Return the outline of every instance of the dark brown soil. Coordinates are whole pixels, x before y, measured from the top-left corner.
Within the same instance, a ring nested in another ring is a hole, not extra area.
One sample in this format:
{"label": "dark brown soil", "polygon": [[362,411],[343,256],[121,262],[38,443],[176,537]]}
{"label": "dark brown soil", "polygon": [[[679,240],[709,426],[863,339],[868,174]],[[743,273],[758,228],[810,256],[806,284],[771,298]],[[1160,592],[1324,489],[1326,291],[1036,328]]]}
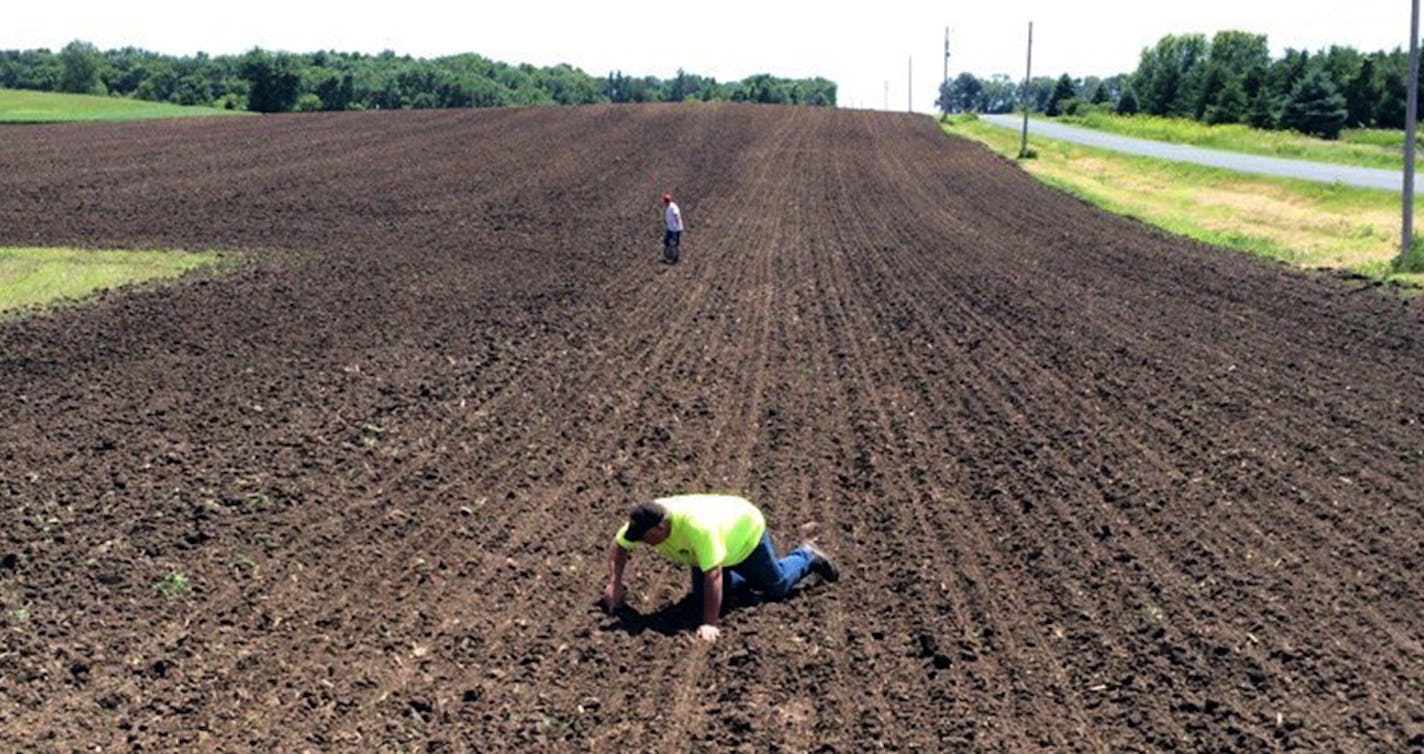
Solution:
{"label": "dark brown soil", "polygon": [[[1420,305],[1170,238],[1051,191],[977,146],[942,136],[928,118],[742,105],[351,114],[4,129],[0,144],[0,244],[221,249],[254,258],[229,276],[107,294],[90,303],[0,325],[0,748],[5,751],[336,752],[1394,751],[1424,748],[1424,318]],[[678,604],[686,576],[643,555],[631,564],[632,611],[616,620],[593,608],[607,576],[603,549],[627,506],[648,496],[700,489],[741,493],[761,504],[782,547],[812,535],[840,559],[840,583],[808,582],[787,602],[737,606],[716,645],[694,644]],[[680,266],[658,263],[661,190],[677,194],[689,223]],[[177,572],[191,590],[166,597],[155,586]]]}

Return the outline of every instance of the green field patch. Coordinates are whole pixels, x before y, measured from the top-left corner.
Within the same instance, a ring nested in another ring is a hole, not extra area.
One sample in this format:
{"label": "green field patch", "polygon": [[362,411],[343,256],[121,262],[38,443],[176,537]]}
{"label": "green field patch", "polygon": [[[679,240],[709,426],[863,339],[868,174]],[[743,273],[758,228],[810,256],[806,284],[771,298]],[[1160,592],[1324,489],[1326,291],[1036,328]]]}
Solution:
{"label": "green field patch", "polygon": [[[1399,251],[1401,206],[1398,193],[1245,174],[1222,169],[1136,156],[1040,138],[1031,138],[1035,158],[1017,161],[1020,167],[1047,184],[1110,211],[1204,243],[1290,264],[1299,268],[1345,270],[1383,282],[1417,287],[1424,284],[1424,275],[1417,269],[1396,270],[1392,264]],[[1017,158],[1021,134],[980,122],[971,116],[952,118],[943,125],[945,132],[979,142],[1004,157]]]}
{"label": "green field patch", "polygon": [[215,108],[182,106],[127,98],[0,89],[0,123],[7,124],[94,121],[120,121],[188,117],[214,117],[251,114],[243,112]]}
{"label": "green field patch", "polygon": [[215,252],[197,253],[158,251],[87,250],[67,248],[0,248],[0,312],[8,313],[24,309],[46,306],[57,302],[77,299],[94,292],[146,281],[176,277],[190,271],[216,264],[221,257]]}

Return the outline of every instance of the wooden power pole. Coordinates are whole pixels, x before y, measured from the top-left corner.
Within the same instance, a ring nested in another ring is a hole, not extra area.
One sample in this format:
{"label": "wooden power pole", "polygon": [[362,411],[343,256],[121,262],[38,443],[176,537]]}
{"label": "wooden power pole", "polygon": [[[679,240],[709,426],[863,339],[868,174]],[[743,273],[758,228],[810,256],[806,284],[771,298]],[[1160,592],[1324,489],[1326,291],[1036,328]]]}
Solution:
{"label": "wooden power pole", "polygon": [[1030,102],[1029,104],[1031,77],[1032,40],[1033,24],[1030,20],[1028,28],[1028,45],[1026,75],[1023,90],[1023,101],[1024,111],[1021,144],[1019,158],[1025,158],[1028,152],[1027,142],[1029,114]]}
{"label": "wooden power pole", "polygon": [[[947,92],[950,52],[949,27],[945,26],[944,56],[944,69],[939,99],[944,98]],[[941,112],[947,114],[949,109],[948,102],[941,102],[940,105]]]}
{"label": "wooden power pole", "polygon": [[1406,133],[1404,158],[1402,239],[1400,255],[1396,261],[1396,268],[1402,269],[1411,261],[1415,161],[1415,143],[1417,124],[1419,53],[1418,44],[1419,30],[1420,0],[1412,0],[1409,66],[1409,86],[1407,94]]}

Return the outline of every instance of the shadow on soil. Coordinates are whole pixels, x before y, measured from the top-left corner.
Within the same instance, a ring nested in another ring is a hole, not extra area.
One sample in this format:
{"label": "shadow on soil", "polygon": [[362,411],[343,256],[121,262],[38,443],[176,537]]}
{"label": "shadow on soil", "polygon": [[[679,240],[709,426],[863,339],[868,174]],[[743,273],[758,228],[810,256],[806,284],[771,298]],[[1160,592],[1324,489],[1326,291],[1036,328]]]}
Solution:
{"label": "shadow on soil", "polygon": [[[694,605],[690,595],[685,595],[682,599],[651,612],[645,613],[625,604],[609,615],[604,608],[601,599],[594,603],[595,609],[613,618],[600,627],[605,632],[622,631],[636,637],[646,631],[652,631],[665,636],[673,636],[694,631],[700,625],[701,605]],[[757,592],[744,590],[738,592],[728,598],[722,608],[722,617],[736,610],[752,608],[768,602],[792,602],[799,599],[805,588],[801,586],[779,600],[772,600]]]}

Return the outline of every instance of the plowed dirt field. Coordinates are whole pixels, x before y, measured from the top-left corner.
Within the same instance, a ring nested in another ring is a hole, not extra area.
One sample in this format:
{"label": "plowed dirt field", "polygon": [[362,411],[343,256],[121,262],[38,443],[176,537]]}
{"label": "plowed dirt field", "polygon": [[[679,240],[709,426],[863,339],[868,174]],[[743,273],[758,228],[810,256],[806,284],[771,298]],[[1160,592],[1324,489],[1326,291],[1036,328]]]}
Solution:
{"label": "plowed dirt field", "polygon": [[[1046,189],[1011,165],[912,116],[791,108],[693,105],[314,115],[0,130],[0,245],[222,249],[251,259],[230,276],[127,291],[0,327],[0,750],[31,752],[338,752],[1395,751],[1424,748],[1424,316],[1419,305],[1177,240]],[[633,557],[628,614],[610,618],[593,607],[608,576],[603,549],[631,503],[678,491],[733,491],[760,503],[782,548],[810,535],[839,559],[840,583],[806,582],[784,603],[738,603],[712,646],[691,641],[683,572],[644,553]],[[676,194],[689,225],[679,266],[658,263],[662,190]]]}

